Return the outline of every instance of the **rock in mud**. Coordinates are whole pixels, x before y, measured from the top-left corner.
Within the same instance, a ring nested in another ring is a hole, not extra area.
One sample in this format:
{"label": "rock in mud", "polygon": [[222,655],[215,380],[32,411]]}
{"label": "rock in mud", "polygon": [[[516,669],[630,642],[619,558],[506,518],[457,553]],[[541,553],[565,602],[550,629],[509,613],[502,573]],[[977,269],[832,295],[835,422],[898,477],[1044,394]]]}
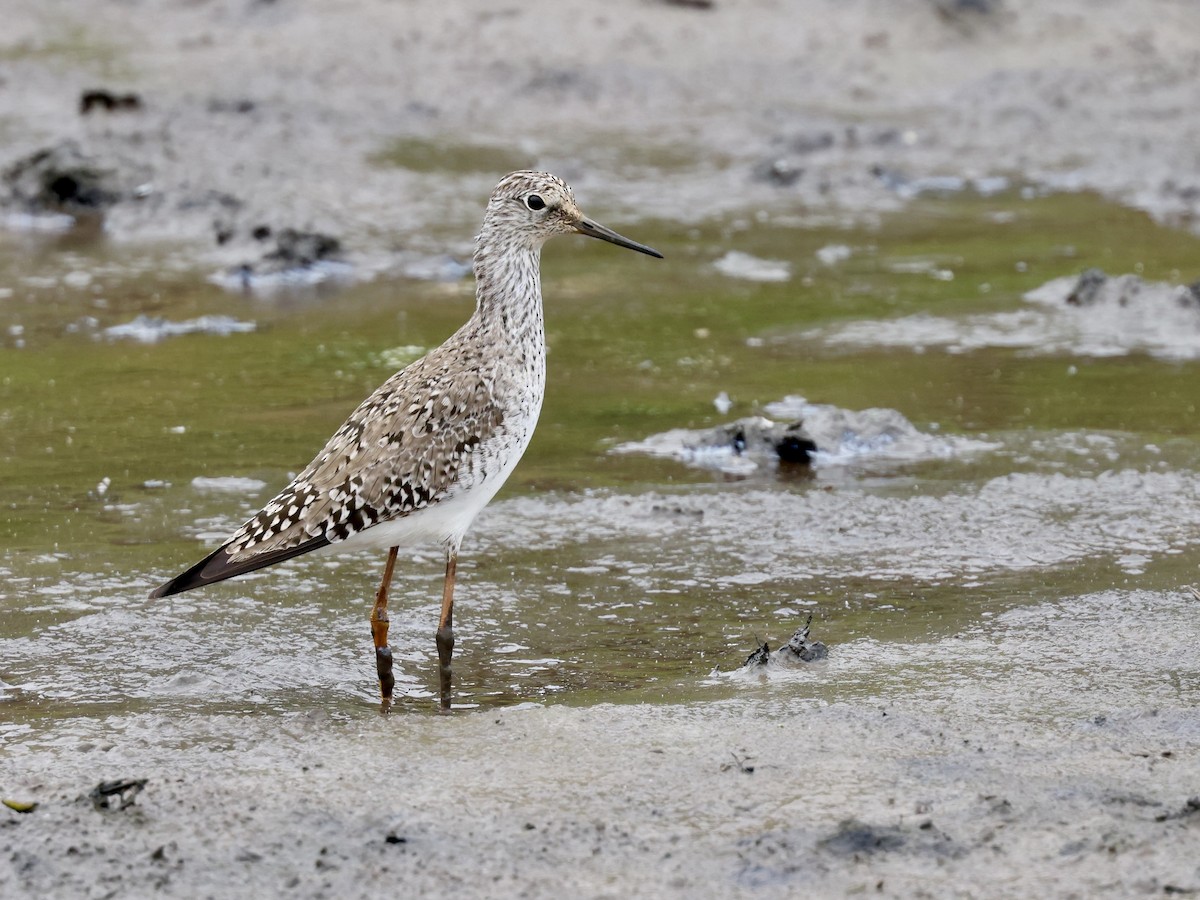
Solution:
{"label": "rock in mud", "polygon": [[788,187],[794,185],[802,176],[804,171],[802,167],[796,165],[786,158],[776,158],[759,164],[754,170],[754,177],[758,180],[781,187]]}
{"label": "rock in mud", "polygon": [[106,89],[93,89],[82,92],[80,100],[80,115],[87,115],[95,110],[110,112],[135,111],[142,109],[142,101],[140,95],[131,92],[122,94],[113,92]]}
{"label": "rock in mud", "polygon": [[1084,271],[1064,300],[1067,305],[1085,308],[1103,305],[1113,305],[1124,308],[1137,303],[1140,296],[1148,292],[1156,297],[1165,289],[1173,292],[1180,307],[1200,309],[1200,282],[1174,287],[1148,282],[1133,274],[1110,276],[1098,268],[1091,268]]}
{"label": "rock in mud", "polygon": [[797,629],[786,645],[778,652],[781,657],[803,662],[808,662],[825,659],[828,655],[827,646],[822,642],[809,640],[812,617],[811,612],[804,625]]}
{"label": "rock in mud", "polygon": [[149,779],[142,779],[131,779],[102,781],[87,795],[96,810],[100,811],[115,810],[123,810],[134,804],[137,796],[144,788]]}
{"label": "rock in mud", "polygon": [[805,430],[801,420],[787,423],[776,422],[761,416],[743,418],[696,434],[693,445],[697,449],[730,449],[736,454],[777,458],[781,462],[802,465],[810,464],[812,455],[818,448]]}
{"label": "rock in mud", "polygon": [[795,470],[808,470],[813,456],[819,449],[800,419],[782,423],[760,416],[742,418],[730,423],[699,430],[676,429],[636,442],[619,445],[614,452],[645,453],[652,456],[677,459],[689,465],[721,471],[731,475],[747,475],[757,471],[760,465],[783,465]]}
{"label": "rock in mud", "polygon": [[[319,232],[287,228],[277,231],[266,225],[256,225],[247,236],[255,245],[266,245],[268,249],[255,261],[247,261],[230,269],[225,274],[212,278],[214,282],[231,289],[249,290],[258,288],[267,289],[292,285],[316,284],[340,272],[349,270],[349,266],[342,262],[342,245],[338,238]],[[233,227],[219,226],[216,235],[218,244],[231,243],[238,235]]]}
{"label": "rock in mud", "polygon": [[59,212],[73,213],[102,211],[119,201],[122,196],[115,173],[102,167],[94,160],[84,154],[74,142],[66,141],[55,146],[39,150],[11,164],[0,177],[6,190],[8,204],[30,213]]}
{"label": "rock in mud", "polygon": [[761,416],[748,417],[698,433],[692,446],[697,449],[729,449],[739,456],[744,454],[769,458],[776,458],[781,462],[808,465],[817,446],[804,429],[802,420],[785,423],[776,422]]}
{"label": "rock in mud", "polygon": [[675,429],[612,448],[615,453],[639,453],[738,476],[752,475],[762,466],[791,464],[780,471],[807,473],[815,460],[824,466],[862,462],[906,462],[947,458],[994,449],[999,445],[960,437],[923,433],[898,411],[881,407],[852,411],[825,404],[813,404],[798,395],[791,395],[764,405],[763,410],[775,420],[758,416],[704,430]]}
{"label": "rock in mud", "polygon": [[1091,268],[1081,274],[1077,283],[1065,299],[1066,304],[1076,306],[1089,306],[1097,302],[1101,289],[1109,280],[1107,275],[1101,269]]}
{"label": "rock in mud", "polygon": [[[259,269],[259,273],[307,267],[318,262],[340,258],[341,244],[337,238],[321,233],[284,228],[275,235],[275,246],[263,256]],[[269,239],[271,235],[270,229],[255,229],[255,239]]]}
{"label": "rock in mud", "polygon": [[750,669],[768,666],[770,660],[770,651],[769,644],[764,641],[747,657],[742,667]]}

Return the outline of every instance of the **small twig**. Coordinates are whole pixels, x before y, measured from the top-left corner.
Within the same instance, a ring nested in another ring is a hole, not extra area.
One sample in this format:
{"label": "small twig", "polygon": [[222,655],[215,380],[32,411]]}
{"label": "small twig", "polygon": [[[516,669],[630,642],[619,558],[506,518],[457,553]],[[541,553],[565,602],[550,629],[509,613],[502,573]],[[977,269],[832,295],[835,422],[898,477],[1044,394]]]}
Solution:
{"label": "small twig", "polygon": [[731,755],[733,759],[733,764],[727,763],[721,765],[721,771],[727,771],[732,768],[736,768],[741,772],[745,774],[751,774],[755,771],[755,767],[747,764],[751,757],[739,758],[736,753],[731,751]]}
{"label": "small twig", "polygon": [[115,808],[119,810],[125,809],[134,804],[136,796],[144,789],[148,779],[119,780],[102,781],[88,795],[95,808],[100,811],[114,809],[112,798],[117,798],[118,802]]}

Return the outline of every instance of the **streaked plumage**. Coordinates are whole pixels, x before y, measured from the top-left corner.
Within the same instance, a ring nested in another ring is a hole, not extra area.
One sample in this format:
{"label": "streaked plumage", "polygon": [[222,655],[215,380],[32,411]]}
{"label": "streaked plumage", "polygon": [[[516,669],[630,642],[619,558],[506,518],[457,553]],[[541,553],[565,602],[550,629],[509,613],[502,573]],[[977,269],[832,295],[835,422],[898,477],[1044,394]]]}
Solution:
{"label": "streaked plumage", "polygon": [[[503,178],[491,195],[474,254],[478,308],[468,321],[443,344],[390,378],[355,410],[317,456],[295,479],[207,558],[153,592],[154,598],[169,595],[249,572],[321,547],[389,549],[421,541],[438,541],[446,547],[448,565],[442,617],[448,635],[454,561],[464,533],[508,477],[529,443],[544,397],[546,355],[538,260],[542,244],[554,234],[582,233],[659,257],[657,252],[621,237],[586,218],[576,205],[570,188],[552,174],[518,171]],[[376,604],[386,638],[386,594],[394,551]],[[449,705],[449,652],[444,655],[442,707]],[[380,663],[385,699],[391,694]]]}

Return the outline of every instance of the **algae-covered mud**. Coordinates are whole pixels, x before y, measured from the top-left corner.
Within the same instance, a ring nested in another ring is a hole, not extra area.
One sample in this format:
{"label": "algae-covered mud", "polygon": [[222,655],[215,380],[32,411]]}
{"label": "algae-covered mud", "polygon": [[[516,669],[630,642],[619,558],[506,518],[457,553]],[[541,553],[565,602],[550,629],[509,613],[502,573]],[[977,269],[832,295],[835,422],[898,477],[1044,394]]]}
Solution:
{"label": "algae-covered mud", "polygon": [[[172,268],[119,275],[111,246],[34,241],[32,262],[10,250],[4,378],[4,626],[0,635],[5,794],[40,806],[5,822],[17,850],[6,877],[28,890],[95,892],[89,878],[106,871],[123,892],[156,888],[176,896],[284,889],[371,896],[396,877],[429,893],[548,893],[562,861],[586,856],[577,891],[657,889],[688,896],[731,896],[775,887],[950,892],[960,878],[1006,877],[1012,892],[1056,885],[1189,886],[1197,875],[1185,852],[1196,769],[1194,622],[1200,516],[1199,369],[1192,359],[1161,359],[1117,327],[1105,356],[1004,346],[905,346],[889,339],[895,323],[938,316],[941,330],[976,335],[980,318],[1022,314],[1040,286],[1096,266],[1182,285],[1196,278],[1197,240],[1085,196],[1012,195],[925,200],[870,231],[709,224],[686,239],[648,229],[669,257],[660,267],[616,267],[598,248],[568,245],[546,251],[551,390],[537,437],[512,482],[473,529],[461,564],[457,723],[432,718],[440,557],[435,547],[402,560],[391,631],[403,697],[390,718],[378,720],[366,617],[381,562],[372,555],[311,557],[168,601],[145,600],[148,589],[226,535],[296,469],[369,388],[451,331],[471,308],[470,282],[378,281],[339,291],[240,297]],[[807,420],[823,446],[809,469],[727,451],[715,467],[661,451],[677,428],[699,433],[745,414]],[[741,670],[759,640],[777,648],[810,613],[830,656],[814,663]],[[128,810],[97,811],[83,795],[104,779],[150,779]],[[787,271],[775,281],[720,271],[727,246]],[[247,322],[247,328],[172,333],[163,322]],[[200,804],[205,822],[179,828],[176,805]],[[457,873],[463,854],[488,873],[486,885]],[[830,338],[854,328],[878,336],[872,344]],[[1061,231],[1081,236],[1068,253],[1051,243]]]}
{"label": "algae-covered mud", "polygon": [[[58,8],[17,0],[0,39],[0,832],[0,897],[669,896],[1152,896],[1200,891],[1200,665],[1197,660],[1200,566],[1200,332],[1195,11],[1181,4],[877,3],[532,3],[468,15],[446,4],[149,3]],[[489,188],[504,171],[533,164],[564,174],[591,215],[665,252],[657,262],[561,239],[543,255],[550,393],[527,457],[469,535],[460,557],[454,714],[433,715],[441,552],[420,547],[400,560],[391,608],[399,703],[380,717],[367,619],[382,555],[313,555],[164,602],[146,594],[224,538],[306,462],[366,392],[449,335],[471,313],[470,242]],[[827,657],[743,666],[780,648],[808,619]],[[818,444],[807,466],[752,434],[804,433]]]}

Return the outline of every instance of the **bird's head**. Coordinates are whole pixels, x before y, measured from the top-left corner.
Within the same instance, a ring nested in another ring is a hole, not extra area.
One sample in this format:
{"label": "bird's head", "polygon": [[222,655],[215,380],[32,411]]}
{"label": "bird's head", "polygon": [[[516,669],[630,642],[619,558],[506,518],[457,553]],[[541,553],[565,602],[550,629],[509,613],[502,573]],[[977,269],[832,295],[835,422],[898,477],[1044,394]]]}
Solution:
{"label": "bird's head", "polygon": [[548,173],[519,170],[504,177],[492,193],[485,219],[485,227],[514,239],[526,242],[528,246],[539,247],[554,235],[578,233],[662,259],[662,254],[649,247],[626,238],[588,218],[576,204],[571,188],[562,179]]}

